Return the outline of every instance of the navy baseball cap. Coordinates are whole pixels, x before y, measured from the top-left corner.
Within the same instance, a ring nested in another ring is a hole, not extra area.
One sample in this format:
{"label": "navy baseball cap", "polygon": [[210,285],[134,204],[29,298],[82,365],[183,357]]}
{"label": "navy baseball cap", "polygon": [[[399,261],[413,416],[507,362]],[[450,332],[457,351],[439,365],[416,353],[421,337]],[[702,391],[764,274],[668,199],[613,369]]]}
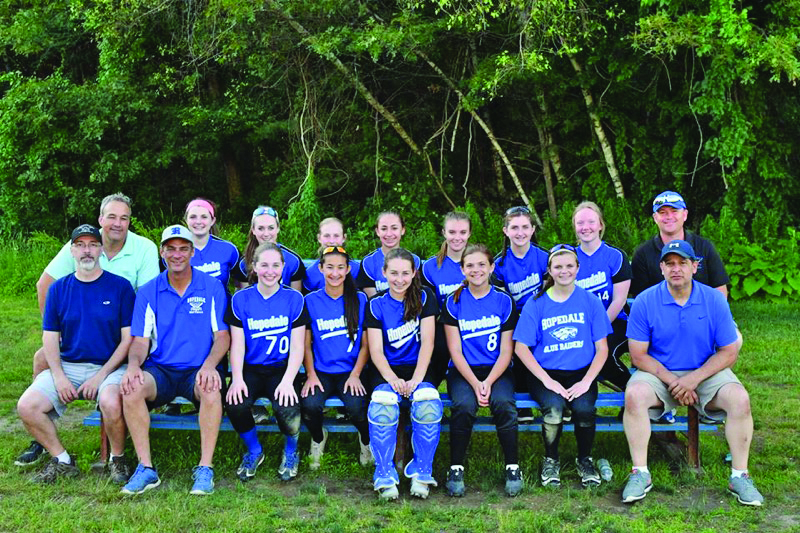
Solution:
{"label": "navy baseball cap", "polygon": [[185,226],[179,225],[173,225],[168,227],[162,232],[161,245],[162,245],[167,241],[171,239],[177,238],[182,239],[194,244],[193,237],[191,233]]}
{"label": "navy baseball cap", "polygon": [[71,234],[71,242],[75,242],[79,238],[83,236],[88,236],[92,237],[98,241],[98,242],[102,242],[101,234],[97,228],[89,224],[84,224],[75,228]]}
{"label": "navy baseball cap", "polygon": [[679,193],[672,191],[664,191],[655,198],[653,202],[653,213],[657,212],[660,207],[669,206],[678,209],[686,209],[687,207],[684,199]]}
{"label": "navy baseball cap", "polygon": [[663,261],[666,255],[673,253],[692,261],[697,261],[697,258],[692,246],[686,240],[675,239],[666,244],[662,249],[660,261]]}

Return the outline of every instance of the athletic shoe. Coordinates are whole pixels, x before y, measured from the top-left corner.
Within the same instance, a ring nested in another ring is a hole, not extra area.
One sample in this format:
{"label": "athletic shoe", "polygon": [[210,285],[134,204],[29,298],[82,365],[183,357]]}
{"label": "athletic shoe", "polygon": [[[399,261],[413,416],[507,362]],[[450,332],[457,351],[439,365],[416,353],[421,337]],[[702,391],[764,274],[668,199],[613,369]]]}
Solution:
{"label": "athletic shoe", "polygon": [[698,419],[700,424],[715,425],[720,425],[725,421],[722,419],[715,419],[708,416],[704,414],[699,414]]}
{"label": "athletic shoe", "polygon": [[595,467],[592,457],[586,457],[582,459],[576,459],[577,471],[581,478],[581,482],[584,487],[596,486],[600,485],[601,481],[600,475]]}
{"label": "athletic shoe", "polygon": [[542,465],[541,476],[541,482],[543,486],[547,486],[551,485],[556,486],[560,486],[560,462],[554,458],[545,457]]}
{"label": "athletic shoe", "polygon": [[633,469],[625,486],[622,493],[622,503],[631,503],[643,499],[652,488],[652,480],[650,472],[642,472],[636,469]]}
{"label": "athletic shoe", "polygon": [[385,501],[396,500],[399,496],[399,492],[397,487],[398,486],[394,485],[390,487],[384,487],[378,490],[378,494],[380,499]]}
{"label": "athletic shoe", "polygon": [[32,440],[30,444],[15,460],[14,464],[18,466],[26,466],[38,463],[44,456],[47,452],[41,444],[34,440]]}
{"label": "athletic shoe", "polygon": [[464,470],[463,466],[454,465],[450,467],[445,485],[448,495],[452,497],[462,497],[465,493],[464,474]]}
{"label": "athletic shoe", "polygon": [[75,477],[79,475],[79,471],[72,458],[70,459],[70,463],[62,463],[54,456],[42,470],[31,477],[29,481],[36,483],[53,483],[59,478]]}
{"label": "athletic shoe", "polygon": [[518,408],[517,410],[518,422],[531,422],[534,420],[533,413],[531,408]]}
{"label": "athletic shoe", "polygon": [[369,444],[363,444],[359,439],[360,450],[359,463],[363,466],[368,466],[374,464],[375,461],[370,448]]}
{"label": "athletic shoe", "polygon": [[237,470],[237,477],[243,482],[249,481],[251,479],[255,476],[257,469],[263,462],[265,458],[263,451],[258,454],[253,454],[246,452],[243,456],[242,461]]}
{"label": "athletic shoe", "polygon": [[321,442],[317,443],[312,439],[309,452],[310,460],[310,470],[318,470],[320,466],[321,456],[323,455],[328,436],[328,429],[322,428],[323,438]]}
{"label": "athletic shoe", "polygon": [[415,476],[411,481],[410,492],[411,495],[422,499],[426,499],[429,495],[430,490],[428,484],[420,482]]}
{"label": "athletic shoe", "polygon": [[571,408],[567,405],[565,405],[562,411],[562,423],[567,423],[571,422],[572,418],[572,413]]}
{"label": "athletic shoe", "polygon": [[209,495],[214,493],[214,473],[213,468],[206,466],[194,466],[192,477],[194,481],[193,487],[190,491],[190,494],[199,495]]}
{"label": "athletic shoe", "polygon": [[282,455],[282,459],[278,471],[279,478],[283,481],[289,481],[296,477],[298,472],[299,456],[297,451],[289,456],[288,457],[284,451]]}
{"label": "athletic shoe", "polygon": [[163,414],[170,416],[180,416],[182,413],[182,405],[177,403],[170,403],[163,407]]}
{"label": "athletic shoe", "polygon": [[126,494],[140,494],[155,487],[159,486],[161,482],[155,469],[150,467],[146,467],[140,463],[126,485],[121,489],[121,493]]}
{"label": "athletic shoe", "polygon": [[112,458],[108,465],[110,479],[117,484],[125,484],[131,476],[131,469],[129,463],[126,461],[124,456],[118,456]]}
{"label": "athletic shoe", "polygon": [[667,425],[674,424],[676,421],[675,414],[675,410],[665,412],[659,419],[653,421],[654,423]]}
{"label": "athletic shoe", "polygon": [[729,492],[737,497],[737,501],[743,505],[756,506],[762,506],[764,499],[762,495],[755,486],[754,483],[747,473],[739,477],[730,477],[728,488]]}
{"label": "athletic shoe", "polygon": [[265,406],[258,405],[254,405],[251,409],[255,424],[259,424],[263,422],[269,422],[270,417]]}
{"label": "athletic shoe", "polygon": [[523,485],[523,480],[521,471],[518,465],[507,465],[505,471],[505,491],[508,496],[513,497],[517,496],[522,491]]}

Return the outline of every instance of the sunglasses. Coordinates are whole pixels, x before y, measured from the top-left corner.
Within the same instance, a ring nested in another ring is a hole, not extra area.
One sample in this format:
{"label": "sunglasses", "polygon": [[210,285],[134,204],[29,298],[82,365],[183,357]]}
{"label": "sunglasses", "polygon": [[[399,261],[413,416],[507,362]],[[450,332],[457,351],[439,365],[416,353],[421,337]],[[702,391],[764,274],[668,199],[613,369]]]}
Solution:
{"label": "sunglasses", "polygon": [[278,215],[277,211],[273,208],[268,206],[259,206],[253,211],[252,218],[263,215],[268,215],[278,219]]}
{"label": "sunglasses", "polygon": [[576,253],[576,249],[574,246],[567,244],[559,244],[549,249],[549,254],[551,255],[559,251],[564,250],[574,253]]}
{"label": "sunglasses", "polygon": [[660,206],[669,203],[673,203],[684,202],[684,199],[679,195],[666,195],[664,196],[660,196],[655,199],[653,203],[654,206]]}
{"label": "sunglasses", "polygon": [[337,246],[330,246],[325,248],[324,248],[321,255],[325,255],[331,253],[337,252],[341,254],[348,255],[346,251],[343,247]]}
{"label": "sunglasses", "polygon": [[505,212],[505,216],[508,216],[522,214],[530,214],[530,209],[525,206],[515,206],[510,208]]}

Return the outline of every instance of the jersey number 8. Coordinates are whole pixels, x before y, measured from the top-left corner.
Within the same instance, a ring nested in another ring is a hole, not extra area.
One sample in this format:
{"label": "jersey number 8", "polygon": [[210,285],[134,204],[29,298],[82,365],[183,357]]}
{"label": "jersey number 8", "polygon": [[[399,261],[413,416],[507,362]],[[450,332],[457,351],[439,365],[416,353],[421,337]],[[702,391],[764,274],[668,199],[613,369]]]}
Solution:
{"label": "jersey number 8", "polygon": [[497,333],[493,333],[489,335],[487,343],[486,348],[489,351],[494,351],[497,349],[498,343],[498,337]]}

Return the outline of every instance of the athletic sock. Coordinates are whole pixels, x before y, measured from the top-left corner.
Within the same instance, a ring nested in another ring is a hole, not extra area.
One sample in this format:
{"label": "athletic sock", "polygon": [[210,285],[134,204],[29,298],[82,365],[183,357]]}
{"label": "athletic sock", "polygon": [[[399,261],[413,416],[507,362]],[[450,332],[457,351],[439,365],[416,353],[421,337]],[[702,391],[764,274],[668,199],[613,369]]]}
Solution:
{"label": "athletic sock", "polygon": [[69,464],[71,463],[71,458],[67,451],[65,449],[62,453],[57,455],[56,457],[60,463]]}
{"label": "athletic sock", "polygon": [[253,455],[257,455],[262,453],[262,447],[259,441],[256,428],[254,428],[246,432],[240,434],[240,436],[243,440],[247,448],[249,453]]}
{"label": "athletic sock", "polygon": [[734,478],[740,477],[743,475],[748,473],[748,470],[737,470],[732,468],[731,471],[731,477]]}
{"label": "athletic sock", "polygon": [[109,454],[109,459],[110,461],[114,459],[114,458],[121,457],[119,458],[124,457],[124,452],[123,454],[115,455],[112,453]]}
{"label": "athletic sock", "polygon": [[649,473],[649,470],[647,466],[633,466],[633,470],[637,470],[642,473]]}

